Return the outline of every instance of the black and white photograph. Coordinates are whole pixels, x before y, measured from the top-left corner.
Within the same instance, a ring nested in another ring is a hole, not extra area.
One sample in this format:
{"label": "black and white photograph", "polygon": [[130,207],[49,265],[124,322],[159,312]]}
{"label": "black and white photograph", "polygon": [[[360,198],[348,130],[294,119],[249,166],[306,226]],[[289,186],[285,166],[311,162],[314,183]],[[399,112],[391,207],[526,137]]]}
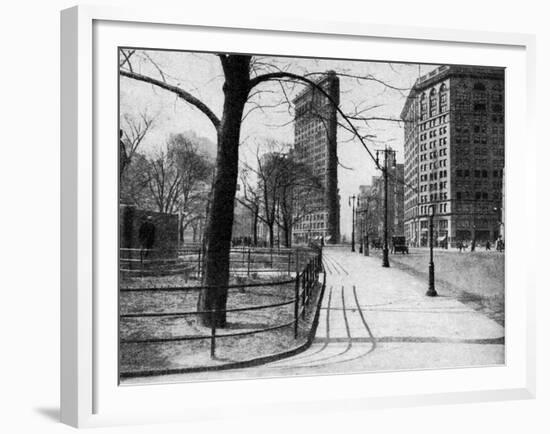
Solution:
{"label": "black and white photograph", "polygon": [[119,109],[118,262],[118,368],[120,385],[231,379],[242,379],[495,366],[505,365],[505,68],[456,64],[421,64],[390,60],[350,59],[304,58],[262,54],[179,51],[153,47],[119,47],[118,90]]}

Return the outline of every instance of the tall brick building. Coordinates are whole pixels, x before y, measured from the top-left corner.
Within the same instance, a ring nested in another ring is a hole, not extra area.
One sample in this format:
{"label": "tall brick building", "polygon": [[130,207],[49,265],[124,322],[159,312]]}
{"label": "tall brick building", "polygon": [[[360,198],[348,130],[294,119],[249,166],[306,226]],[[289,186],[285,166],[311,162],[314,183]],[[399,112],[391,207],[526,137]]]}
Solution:
{"label": "tall brick building", "polygon": [[[314,175],[319,177],[323,182],[324,192],[302,194],[298,199],[312,211],[293,227],[293,240],[298,243],[323,238],[328,243],[338,243],[340,239],[340,210],[337,171],[337,111],[335,106],[321,91],[314,87],[308,87],[297,96],[293,101],[295,108],[295,131],[294,154],[299,162],[303,163],[310,167]],[[339,104],[339,79],[333,71],[329,72],[316,82],[330,97],[335,104]]]}
{"label": "tall brick building", "polygon": [[404,209],[405,217],[405,234],[412,245],[428,245],[428,226],[430,207],[434,207],[434,232],[439,243],[453,243],[459,240],[472,241],[495,240],[499,234],[499,210],[502,205],[504,158],[504,70],[500,68],[455,66],[442,66],[418,79],[410,93],[401,114],[404,123],[405,181]]}

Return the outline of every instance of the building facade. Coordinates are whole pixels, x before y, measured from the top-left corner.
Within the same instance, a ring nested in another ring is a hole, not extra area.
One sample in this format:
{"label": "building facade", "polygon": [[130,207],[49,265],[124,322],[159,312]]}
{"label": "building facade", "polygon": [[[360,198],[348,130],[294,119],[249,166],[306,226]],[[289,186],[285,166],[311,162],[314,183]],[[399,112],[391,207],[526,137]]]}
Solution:
{"label": "building facade", "polygon": [[405,188],[404,197],[405,235],[412,245],[424,246],[428,244],[429,214],[432,208],[434,213],[434,233],[439,244],[447,246],[458,241],[492,241],[498,238],[500,230],[500,211],[502,204],[504,157],[504,70],[500,68],[455,66],[442,66],[418,79],[410,93],[400,116],[404,123],[404,145],[405,161],[404,168]]}
{"label": "building facade", "polygon": [[[369,240],[373,242],[383,243],[384,229],[384,212],[385,200],[384,175],[372,177],[371,185],[361,185],[359,188],[359,193],[357,197],[357,213],[356,234],[369,235]],[[388,153],[388,243],[391,243],[391,236],[404,235],[404,165],[395,162],[395,153]]]}
{"label": "building facade", "polygon": [[337,111],[336,106],[339,102],[339,79],[333,71],[329,72],[316,82],[330,98],[314,86],[308,87],[293,100],[295,108],[295,118],[294,123],[295,131],[294,154],[297,161],[307,165],[315,176],[322,180],[323,190],[317,193],[298,193],[299,200],[309,211],[293,228],[293,242],[301,243],[316,240],[323,238],[326,243],[338,243],[340,239],[340,202],[338,189],[337,162]]}

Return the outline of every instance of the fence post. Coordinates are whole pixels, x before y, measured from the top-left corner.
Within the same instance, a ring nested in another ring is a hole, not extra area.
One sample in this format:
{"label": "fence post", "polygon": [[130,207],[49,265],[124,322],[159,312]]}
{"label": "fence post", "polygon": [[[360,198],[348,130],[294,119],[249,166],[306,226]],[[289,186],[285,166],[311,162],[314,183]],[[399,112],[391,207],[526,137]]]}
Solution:
{"label": "fence post", "polygon": [[251,256],[250,247],[248,250],[247,268],[247,276],[250,276],[250,266]]}
{"label": "fence post", "polygon": [[270,267],[273,268],[273,248],[271,248],[270,251]]}
{"label": "fence post", "polygon": [[198,271],[197,278],[200,279],[201,275],[201,270],[202,260],[201,255],[202,249],[203,248],[199,247],[198,254]]}
{"label": "fence post", "polygon": [[215,351],[216,331],[216,322],[215,311],[211,306],[211,340],[210,355],[211,359],[215,359]]}
{"label": "fence post", "polygon": [[294,315],[294,338],[297,339],[298,333],[298,327],[299,305],[299,276],[297,275],[295,279],[295,294]]}

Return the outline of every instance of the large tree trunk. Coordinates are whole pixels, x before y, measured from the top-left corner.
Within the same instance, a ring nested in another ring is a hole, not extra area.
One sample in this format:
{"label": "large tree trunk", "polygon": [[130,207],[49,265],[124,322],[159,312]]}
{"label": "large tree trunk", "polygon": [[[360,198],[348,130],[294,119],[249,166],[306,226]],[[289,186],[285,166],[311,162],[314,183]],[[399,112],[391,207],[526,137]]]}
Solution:
{"label": "large tree trunk", "polygon": [[291,234],[290,225],[286,223],[282,226],[284,227],[285,245],[286,248],[290,248],[291,246]]}
{"label": "large tree trunk", "polygon": [[274,224],[269,224],[269,244],[270,248],[273,248],[274,246]]}
{"label": "large tree trunk", "polygon": [[223,87],[224,95],[223,115],[218,130],[218,140],[216,166],[206,227],[206,241],[205,264],[203,283],[205,287],[201,292],[198,304],[199,311],[207,312],[214,311],[214,314],[206,313],[200,316],[201,323],[206,326],[211,326],[214,317],[216,327],[226,327],[226,316],[225,312],[228,292],[230,251],[234,209],[234,204],[238,175],[238,158],[241,121],[244,107],[248,96],[249,88],[249,70],[250,56],[228,55],[222,58],[222,64],[224,68],[225,82]]}

